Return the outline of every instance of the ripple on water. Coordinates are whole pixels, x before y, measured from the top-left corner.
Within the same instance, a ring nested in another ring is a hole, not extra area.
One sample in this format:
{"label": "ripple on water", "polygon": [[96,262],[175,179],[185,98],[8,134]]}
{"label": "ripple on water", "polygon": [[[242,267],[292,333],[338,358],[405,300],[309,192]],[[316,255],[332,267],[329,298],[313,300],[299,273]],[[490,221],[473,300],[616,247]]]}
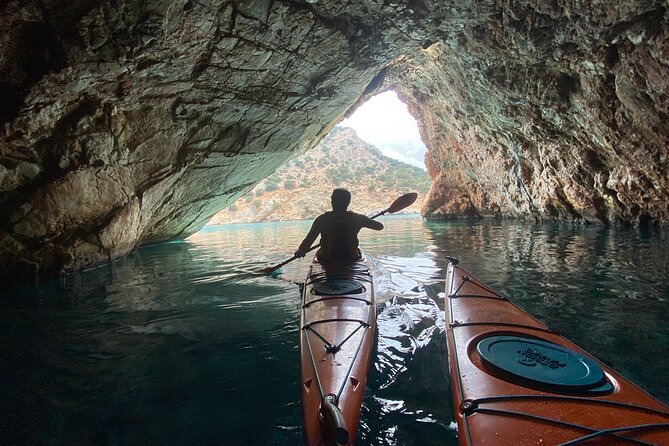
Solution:
{"label": "ripple on water", "polygon": [[379,308],[377,357],[368,384],[370,396],[366,396],[360,430],[362,444],[419,445],[456,444],[454,431],[450,425],[452,416],[448,402],[450,397],[445,356],[445,342],[443,312],[425,292],[411,292],[409,297],[398,295]]}

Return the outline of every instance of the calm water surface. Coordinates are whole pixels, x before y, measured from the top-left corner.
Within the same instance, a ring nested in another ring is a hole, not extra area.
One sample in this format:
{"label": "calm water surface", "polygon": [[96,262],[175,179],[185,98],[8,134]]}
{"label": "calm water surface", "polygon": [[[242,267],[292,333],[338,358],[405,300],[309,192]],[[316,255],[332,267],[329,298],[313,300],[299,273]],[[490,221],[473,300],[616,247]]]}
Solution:
{"label": "calm water surface", "polygon": [[[298,349],[299,286],[309,264],[305,258],[285,266],[281,280],[252,274],[256,269],[288,259],[310,226],[309,221],[210,227],[184,241],[143,248],[116,264],[36,286],[3,290],[0,323],[0,444],[88,445],[93,444],[128,445],[214,444],[235,445],[297,445],[302,442]],[[378,343],[366,393],[358,439],[359,445],[456,445],[447,369],[443,314],[446,255],[459,256],[461,265],[664,401],[669,403],[669,243],[669,232],[575,226],[562,224],[426,222],[418,217],[386,217],[384,231],[362,233],[363,245],[373,262],[379,301]]]}

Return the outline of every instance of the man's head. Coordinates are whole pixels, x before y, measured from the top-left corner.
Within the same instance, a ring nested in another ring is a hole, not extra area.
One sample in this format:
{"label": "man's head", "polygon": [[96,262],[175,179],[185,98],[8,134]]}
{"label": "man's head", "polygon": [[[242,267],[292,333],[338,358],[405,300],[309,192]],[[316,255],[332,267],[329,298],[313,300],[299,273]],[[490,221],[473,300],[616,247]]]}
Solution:
{"label": "man's head", "polygon": [[331,201],[333,210],[346,210],[351,200],[351,194],[348,190],[340,188],[336,188],[338,189],[334,189],[331,197]]}

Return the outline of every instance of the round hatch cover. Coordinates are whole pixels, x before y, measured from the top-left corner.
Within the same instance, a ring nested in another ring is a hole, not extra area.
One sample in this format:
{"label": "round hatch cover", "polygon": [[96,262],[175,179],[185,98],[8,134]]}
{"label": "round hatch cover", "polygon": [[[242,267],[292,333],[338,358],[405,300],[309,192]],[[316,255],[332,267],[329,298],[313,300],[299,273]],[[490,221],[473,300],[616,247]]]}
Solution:
{"label": "round hatch cover", "polygon": [[326,279],[313,285],[313,293],[320,295],[337,295],[354,294],[359,293],[363,286],[362,284],[354,280],[342,279]]}
{"label": "round hatch cover", "polygon": [[505,378],[519,385],[569,393],[605,393],[610,391],[614,388],[606,379],[601,367],[594,361],[572,350],[553,343],[523,336],[491,336],[480,341],[477,346],[477,350],[485,364],[495,370],[502,372]]}

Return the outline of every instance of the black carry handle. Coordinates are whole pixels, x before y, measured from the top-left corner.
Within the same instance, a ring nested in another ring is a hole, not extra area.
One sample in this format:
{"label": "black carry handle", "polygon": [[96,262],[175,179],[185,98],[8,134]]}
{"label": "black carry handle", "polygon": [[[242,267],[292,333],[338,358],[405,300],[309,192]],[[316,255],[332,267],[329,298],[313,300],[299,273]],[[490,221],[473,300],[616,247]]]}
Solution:
{"label": "black carry handle", "polygon": [[335,395],[331,394],[326,394],[323,399],[319,411],[319,418],[323,428],[325,438],[334,445],[346,445],[349,439],[349,435],[343,415],[338,407],[335,403],[336,399]]}

